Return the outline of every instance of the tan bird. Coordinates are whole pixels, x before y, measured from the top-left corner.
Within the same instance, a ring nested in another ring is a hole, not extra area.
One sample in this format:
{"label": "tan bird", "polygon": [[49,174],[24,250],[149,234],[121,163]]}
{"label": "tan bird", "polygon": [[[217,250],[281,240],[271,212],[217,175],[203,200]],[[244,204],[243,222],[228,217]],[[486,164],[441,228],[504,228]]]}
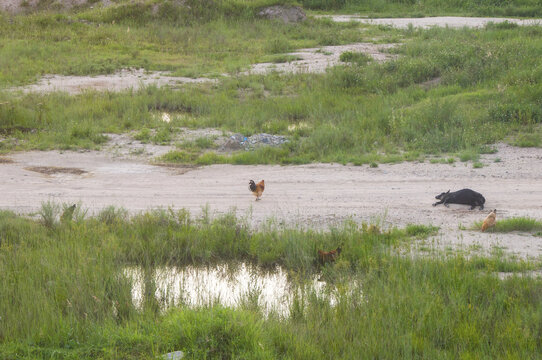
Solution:
{"label": "tan bird", "polygon": [[483,232],[496,224],[496,209],[495,209],[487,216],[482,225],[482,232]]}

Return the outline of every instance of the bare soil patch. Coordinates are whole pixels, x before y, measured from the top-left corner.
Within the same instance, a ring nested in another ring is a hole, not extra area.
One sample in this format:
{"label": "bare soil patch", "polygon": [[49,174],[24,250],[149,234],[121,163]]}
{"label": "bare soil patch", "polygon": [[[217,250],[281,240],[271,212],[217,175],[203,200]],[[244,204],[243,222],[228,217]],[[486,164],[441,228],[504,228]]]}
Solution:
{"label": "bare soil patch", "polygon": [[73,95],[79,94],[85,91],[120,91],[132,89],[136,90],[146,86],[153,85],[160,87],[165,86],[169,86],[173,87],[185,84],[196,83],[215,82],[215,79],[203,78],[193,78],[172,76],[167,72],[148,72],[142,69],[125,69],[116,73],[108,75],[84,76],[75,76],[47,75],[41,78],[38,83],[26,86],[11,88],[12,91],[21,91],[24,93],[37,92],[44,93],[57,91],[66,92]]}
{"label": "bare soil patch", "polygon": [[[20,91],[24,93],[29,93],[33,92],[44,93],[59,91],[75,95],[79,94],[85,91],[110,91],[117,92],[132,89],[137,90],[146,86],[152,85],[160,87],[165,86],[176,87],[187,84],[215,83],[217,79],[203,78],[192,78],[171,76],[169,72],[148,72],[143,69],[124,69],[114,74],[90,76],[75,76],[47,75],[43,77],[35,84],[11,88],[10,91]],[[398,56],[385,51],[398,45],[396,44],[383,44],[359,43],[347,45],[302,49],[284,55],[295,56],[298,60],[282,63],[263,63],[255,64],[247,71],[240,74],[267,74],[273,72],[300,73],[323,73],[328,68],[340,63],[339,57],[344,51],[361,52],[370,56],[376,61],[381,62],[396,58]]]}
{"label": "bare soil patch", "polygon": [[[491,209],[498,209],[498,220],[521,216],[542,219],[542,148],[517,148],[500,143],[497,154],[482,155],[483,168],[475,169],[471,163],[435,164],[414,162],[395,164],[383,164],[374,169],[368,166],[346,166],[334,164],[313,164],[298,166],[247,166],[217,165],[194,168],[170,166],[156,166],[140,159],[124,158],[101,152],[29,152],[10,155],[15,162],[2,165],[0,208],[25,213],[34,212],[39,209],[41,202],[49,200],[73,203],[79,201],[93,213],[110,205],[121,206],[134,213],[159,207],[186,208],[197,216],[207,204],[213,213],[220,214],[235,209],[239,215],[248,215],[253,226],[260,226],[271,219],[278,224],[323,228],[340,225],[345,219],[359,222],[380,223],[383,228],[404,226],[410,223],[440,226],[440,233],[423,245],[438,248],[476,248],[486,252],[496,247],[523,257],[539,257],[542,253],[542,237],[519,233],[482,233],[476,230],[459,230],[484,219]],[[485,210],[469,210],[468,206],[456,205],[431,207],[435,196],[443,191],[460,189],[466,187],[482,193],[486,199]],[[66,176],[44,177],[39,173],[25,171],[29,167],[55,167],[60,165],[65,168],[86,169],[92,176]],[[266,181],[266,188],[261,201],[256,202],[248,189],[249,179]],[[501,162],[493,162],[498,157]]]}
{"label": "bare soil patch", "polygon": [[81,175],[87,173],[86,171],[78,168],[57,167],[53,166],[32,166],[30,167],[26,167],[25,169],[30,171],[37,172],[43,174],[49,175],[58,174],[66,174]]}
{"label": "bare soil patch", "polygon": [[253,65],[250,70],[243,74],[266,74],[274,71],[278,72],[295,73],[323,73],[328,68],[341,63],[339,59],[342,52],[359,52],[371,56],[375,61],[382,62],[396,58],[398,56],[385,51],[398,45],[396,44],[384,44],[359,43],[354,44],[335,46],[326,46],[315,48],[302,49],[285,55],[293,56],[301,59],[283,63],[261,63]]}
{"label": "bare soil patch", "polygon": [[521,26],[542,25],[542,19],[527,19],[505,18],[473,17],[436,17],[414,18],[379,18],[371,19],[358,15],[316,15],[317,18],[329,18],[337,22],[349,22],[354,21],[374,25],[385,25],[404,29],[410,26],[417,28],[444,27],[457,28],[467,27],[472,28],[483,27],[490,23],[498,23],[507,22],[516,24]]}
{"label": "bare soil patch", "polygon": [[10,164],[14,162],[12,159],[3,157],[0,157],[0,164]]}

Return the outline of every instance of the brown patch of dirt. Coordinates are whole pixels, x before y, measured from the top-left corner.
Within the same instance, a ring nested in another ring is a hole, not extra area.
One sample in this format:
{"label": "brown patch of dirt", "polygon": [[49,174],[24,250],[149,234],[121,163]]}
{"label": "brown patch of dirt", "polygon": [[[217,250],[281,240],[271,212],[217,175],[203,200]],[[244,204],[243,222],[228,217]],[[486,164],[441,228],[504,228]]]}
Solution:
{"label": "brown patch of dirt", "polygon": [[0,164],[10,164],[15,162],[12,159],[8,158],[0,157]]}
{"label": "brown patch of dirt", "polygon": [[26,167],[25,169],[31,171],[40,173],[48,175],[59,174],[59,173],[63,174],[67,174],[80,175],[87,173],[87,171],[77,168],[66,167],[44,166],[34,166],[30,167]]}

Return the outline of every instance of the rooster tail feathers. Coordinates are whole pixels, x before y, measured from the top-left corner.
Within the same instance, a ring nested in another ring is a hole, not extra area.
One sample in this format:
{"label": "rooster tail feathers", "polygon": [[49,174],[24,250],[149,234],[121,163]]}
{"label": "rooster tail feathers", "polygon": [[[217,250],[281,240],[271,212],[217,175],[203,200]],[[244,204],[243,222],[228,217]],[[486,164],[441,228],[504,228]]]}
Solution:
{"label": "rooster tail feathers", "polygon": [[254,181],[252,180],[250,180],[249,183],[249,190],[253,192],[257,191],[256,190],[256,185]]}

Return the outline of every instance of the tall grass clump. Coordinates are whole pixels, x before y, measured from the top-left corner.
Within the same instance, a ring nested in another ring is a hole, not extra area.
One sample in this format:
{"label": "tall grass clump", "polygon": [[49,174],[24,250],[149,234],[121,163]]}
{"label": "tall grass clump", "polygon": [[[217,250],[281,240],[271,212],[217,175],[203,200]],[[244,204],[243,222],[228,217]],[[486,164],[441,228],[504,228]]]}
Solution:
{"label": "tall grass clump", "polygon": [[[542,231],[542,221],[536,219],[524,217],[514,217],[500,220],[498,218],[494,227],[492,227],[490,231],[499,232],[503,232],[503,233],[516,231],[523,232],[538,232]],[[473,228],[477,229],[481,228],[482,222],[476,222],[473,224]]]}

